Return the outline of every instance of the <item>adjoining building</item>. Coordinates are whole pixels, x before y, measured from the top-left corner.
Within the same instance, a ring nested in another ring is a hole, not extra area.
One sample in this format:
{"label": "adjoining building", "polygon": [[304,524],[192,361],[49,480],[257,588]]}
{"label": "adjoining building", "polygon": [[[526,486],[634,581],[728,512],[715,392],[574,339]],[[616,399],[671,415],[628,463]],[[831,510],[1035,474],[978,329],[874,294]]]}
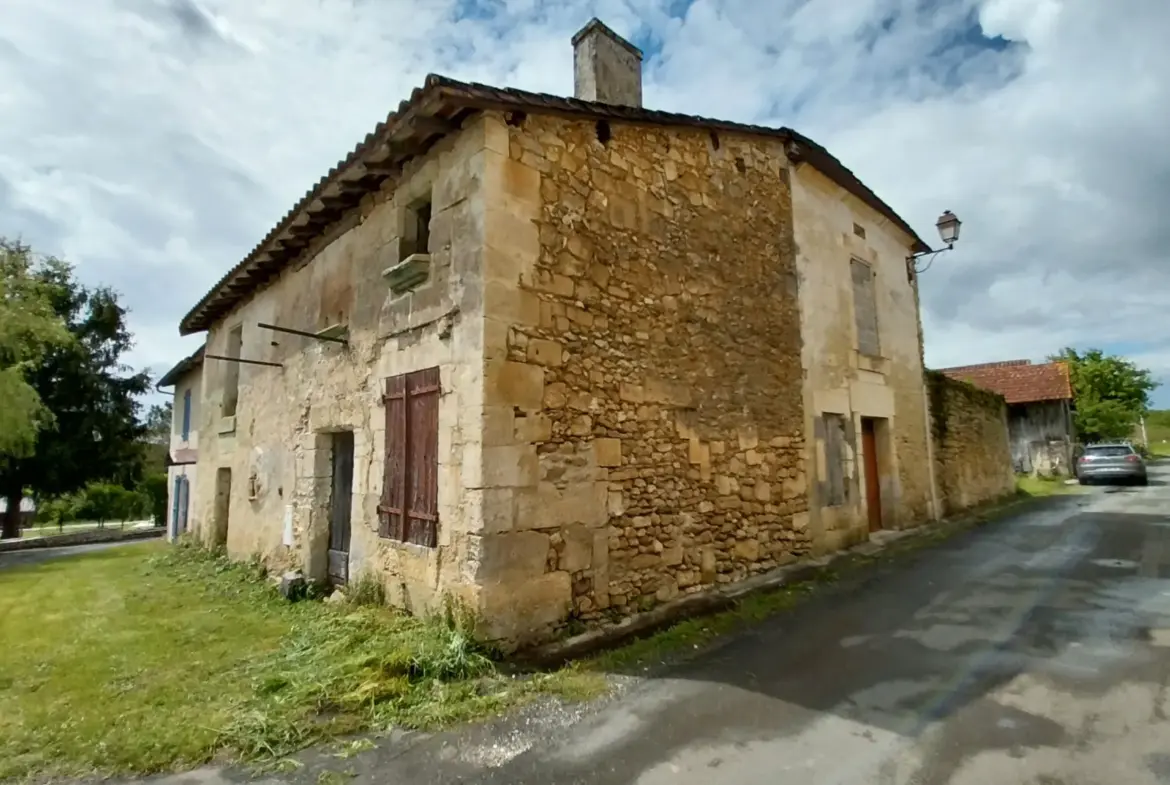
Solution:
{"label": "adjoining building", "polygon": [[1073,470],[1073,452],[1075,441],[1073,413],[1073,393],[1067,364],[1059,361],[1034,365],[1030,360],[1013,360],[940,369],[941,373],[1002,395],[1008,404],[1008,423],[1013,464],[1016,472],[1049,476],[1070,476]]}
{"label": "adjoining building", "polygon": [[197,470],[199,432],[196,426],[202,395],[202,376],[204,347],[200,347],[191,355],[182,360],[160,378],[157,388],[173,387],[172,425],[169,440],[167,464],[168,478],[167,538],[172,541],[186,532],[190,524],[190,506]]}

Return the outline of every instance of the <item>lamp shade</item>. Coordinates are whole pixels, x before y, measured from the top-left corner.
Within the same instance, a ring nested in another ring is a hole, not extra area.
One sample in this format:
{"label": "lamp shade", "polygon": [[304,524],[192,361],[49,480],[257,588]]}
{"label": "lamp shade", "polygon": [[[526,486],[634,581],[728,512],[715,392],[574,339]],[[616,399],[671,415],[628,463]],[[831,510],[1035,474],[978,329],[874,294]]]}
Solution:
{"label": "lamp shade", "polygon": [[961,222],[951,211],[947,210],[941,215],[936,224],[942,242],[948,246],[956,242],[959,238]]}

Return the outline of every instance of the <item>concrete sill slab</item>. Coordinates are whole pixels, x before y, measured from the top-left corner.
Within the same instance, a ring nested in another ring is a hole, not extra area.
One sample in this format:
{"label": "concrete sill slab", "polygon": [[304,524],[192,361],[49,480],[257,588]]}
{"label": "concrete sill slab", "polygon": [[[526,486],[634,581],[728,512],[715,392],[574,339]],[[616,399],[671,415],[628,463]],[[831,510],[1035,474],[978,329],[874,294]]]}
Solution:
{"label": "concrete sill slab", "polygon": [[236,418],[233,414],[232,416],[221,417],[218,426],[217,433],[220,435],[227,435],[234,434],[236,429]]}
{"label": "concrete sill slab", "polygon": [[348,325],[338,324],[331,325],[314,333],[321,338],[347,340],[349,336]]}
{"label": "concrete sill slab", "polygon": [[411,254],[397,264],[383,271],[382,275],[394,294],[402,294],[413,290],[428,279],[431,260],[430,254]]}

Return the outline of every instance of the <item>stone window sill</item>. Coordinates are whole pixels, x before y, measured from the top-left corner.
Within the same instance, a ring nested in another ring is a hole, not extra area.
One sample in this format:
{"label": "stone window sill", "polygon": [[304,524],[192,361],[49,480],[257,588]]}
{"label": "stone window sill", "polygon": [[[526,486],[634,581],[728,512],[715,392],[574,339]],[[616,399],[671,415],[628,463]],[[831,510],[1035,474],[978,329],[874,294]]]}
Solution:
{"label": "stone window sill", "polygon": [[383,271],[382,275],[394,294],[403,294],[416,288],[426,281],[429,276],[431,258],[429,254],[417,253],[409,256],[397,264]]}
{"label": "stone window sill", "polygon": [[234,415],[221,417],[218,427],[218,435],[230,435],[235,433],[236,427],[236,417]]}
{"label": "stone window sill", "polygon": [[855,350],[857,359],[857,366],[859,369],[873,372],[881,374],[888,374],[890,362],[889,359],[884,357],[864,354],[859,351]]}

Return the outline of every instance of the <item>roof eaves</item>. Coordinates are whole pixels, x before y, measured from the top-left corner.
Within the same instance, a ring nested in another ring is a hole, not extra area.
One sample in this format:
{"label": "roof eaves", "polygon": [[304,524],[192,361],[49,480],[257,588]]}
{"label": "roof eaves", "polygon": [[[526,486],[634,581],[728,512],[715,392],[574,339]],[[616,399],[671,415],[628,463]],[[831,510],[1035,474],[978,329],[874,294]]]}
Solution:
{"label": "roof eaves", "polygon": [[434,74],[392,113],[309,189],[242,261],[221,278],[180,321],[180,333],[185,335],[205,330],[264,282],[281,271],[309,247],[312,239],[360,203],[361,198],[377,188],[410,158],[425,150],[429,143],[458,127],[449,109],[518,110],[668,126],[687,126],[777,138],[790,143],[789,158],[810,164],[903,230],[911,239],[914,252],[932,250],[903,219],[825,148],[791,129],[767,127],[635,107],[587,102],[579,99],[458,81]]}
{"label": "roof eaves", "polygon": [[245,257],[209,289],[180,322],[180,334],[186,335],[208,329],[214,321],[264,281],[281,270],[307,246],[313,236],[320,233],[343,214],[358,205],[362,196],[376,189],[386,177],[392,176],[402,164],[413,155],[414,143],[402,139],[402,131],[417,120],[428,139],[451,129],[443,120],[433,125],[425,122],[432,117],[427,110],[435,108],[446,80],[436,75],[429,75],[422,88],[418,88],[345,157],[320,178]]}
{"label": "roof eaves", "polygon": [[156,384],[156,388],[174,386],[186,374],[195,368],[202,365],[204,356],[205,346],[200,346],[197,350],[187,357],[180,361],[172,368],[163,375]]}

